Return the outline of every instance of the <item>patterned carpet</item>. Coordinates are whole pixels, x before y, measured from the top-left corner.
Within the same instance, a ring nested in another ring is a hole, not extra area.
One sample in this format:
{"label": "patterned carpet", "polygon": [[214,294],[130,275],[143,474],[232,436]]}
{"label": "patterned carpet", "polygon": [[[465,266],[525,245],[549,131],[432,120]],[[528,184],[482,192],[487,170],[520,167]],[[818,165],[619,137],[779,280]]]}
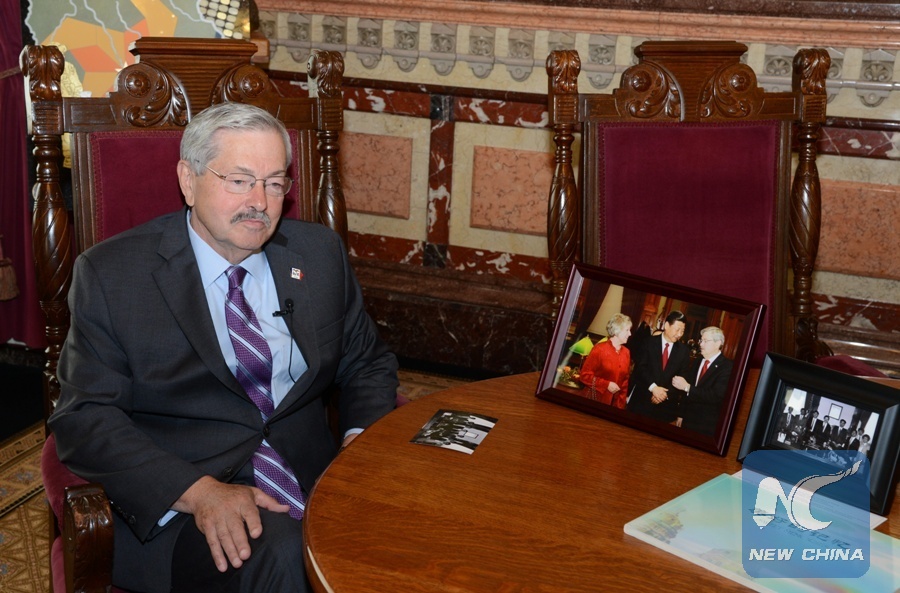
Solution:
{"label": "patterned carpet", "polygon": [[[43,424],[38,424],[0,444],[0,590],[4,593],[49,593],[49,535],[47,503],[42,490],[40,472],[40,452],[43,441]],[[412,371],[401,370],[399,374],[401,383],[399,393],[410,400],[467,382],[461,379]]]}
{"label": "patterned carpet", "polygon": [[9,439],[0,445],[0,591],[7,593],[44,593],[49,591],[49,560],[48,509],[41,485],[40,468],[40,452],[44,437],[43,425],[39,423],[26,431]]}

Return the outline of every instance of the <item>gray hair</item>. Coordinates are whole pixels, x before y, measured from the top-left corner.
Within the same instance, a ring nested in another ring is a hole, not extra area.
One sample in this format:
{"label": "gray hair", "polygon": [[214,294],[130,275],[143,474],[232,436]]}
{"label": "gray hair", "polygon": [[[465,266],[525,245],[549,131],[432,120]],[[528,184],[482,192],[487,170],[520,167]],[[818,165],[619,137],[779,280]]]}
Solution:
{"label": "gray hair", "polygon": [[717,342],[724,343],[725,339],[724,332],[718,327],[714,326],[710,326],[701,330],[700,335],[707,338]]}
{"label": "gray hair", "polygon": [[629,316],[619,313],[615,313],[610,318],[606,326],[607,336],[610,337],[616,335],[628,327],[632,327],[632,322]]}
{"label": "gray hair", "polygon": [[242,131],[275,131],[281,134],[284,143],[286,156],[285,169],[289,166],[291,158],[291,143],[289,133],[282,122],[261,108],[251,105],[233,102],[225,102],[208,107],[194,117],[185,128],[180,145],[180,159],[187,162],[193,172],[197,174],[205,174],[205,168],[219,153],[219,144],[214,137],[217,131],[224,129]]}

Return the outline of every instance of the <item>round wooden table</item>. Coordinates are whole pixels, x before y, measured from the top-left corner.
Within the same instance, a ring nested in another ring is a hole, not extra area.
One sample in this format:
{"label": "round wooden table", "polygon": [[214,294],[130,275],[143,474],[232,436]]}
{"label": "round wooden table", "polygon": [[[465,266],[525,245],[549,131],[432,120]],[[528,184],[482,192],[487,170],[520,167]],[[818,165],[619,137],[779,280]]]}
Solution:
{"label": "round wooden table", "polygon": [[[752,371],[738,415],[735,433],[726,456],[721,457],[536,398],[537,373],[518,375],[463,385],[416,400],[390,413],[359,436],[332,464],[314,488],[304,521],[306,543],[305,560],[312,585],[317,592],[363,593],[675,591],[743,591],[740,585],[624,534],[624,524],[719,474],[740,470],[736,456],[758,372]],[[439,408],[473,412],[499,419],[472,455],[408,442]]]}

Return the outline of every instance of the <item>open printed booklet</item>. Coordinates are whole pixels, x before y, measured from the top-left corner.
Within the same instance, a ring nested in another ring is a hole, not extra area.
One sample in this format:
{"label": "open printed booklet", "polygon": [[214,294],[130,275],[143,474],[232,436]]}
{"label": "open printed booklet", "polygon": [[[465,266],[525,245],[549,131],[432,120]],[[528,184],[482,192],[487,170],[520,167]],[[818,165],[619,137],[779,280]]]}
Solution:
{"label": "open printed booklet", "polygon": [[[757,591],[780,593],[804,593],[818,591],[833,591],[861,593],[893,593],[900,588],[900,540],[873,530],[868,531],[870,538],[866,558],[869,568],[863,575],[852,578],[819,577],[761,578],[750,576],[745,569],[745,562],[760,550],[748,550],[742,537],[742,512],[747,505],[742,502],[743,482],[741,477],[723,474],[629,522],[624,527],[625,533]],[[811,559],[823,547],[821,535],[814,531],[790,535],[798,558]],[[779,550],[773,549],[772,554],[777,556]],[[872,526],[880,522],[874,519]]]}
{"label": "open printed booklet", "polygon": [[434,415],[409,442],[456,450],[468,454],[472,454],[496,423],[498,419],[475,413],[440,409]]}

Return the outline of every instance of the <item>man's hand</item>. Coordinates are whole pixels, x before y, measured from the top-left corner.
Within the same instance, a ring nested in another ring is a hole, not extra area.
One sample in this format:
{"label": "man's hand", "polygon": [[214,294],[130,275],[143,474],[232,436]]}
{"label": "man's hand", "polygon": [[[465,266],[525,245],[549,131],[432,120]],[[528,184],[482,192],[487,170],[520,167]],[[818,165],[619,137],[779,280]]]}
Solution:
{"label": "man's hand", "polygon": [[226,572],[229,563],[235,568],[239,568],[252,555],[247,535],[256,540],[263,532],[258,507],[277,512],[288,512],[290,506],[280,504],[272,497],[255,487],[222,483],[209,476],[204,476],[187,489],[173,506],[174,510],[194,515],[197,527],[205,536],[215,563],[220,572]]}
{"label": "man's hand", "polygon": [[675,376],[672,380],[672,385],[677,389],[683,391],[688,391],[690,387],[689,383],[681,376]]}
{"label": "man's hand", "polygon": [[659,404],[668,399],[667,389],[659,386],[655,386],[651,392],[653,394],[651,398],[651,403],[655,404]]}
{"label": "man's hand", "polygon": [[610,393],[614,394],[620,391],[620,387],[614,382],[610,381],[607,388]]}

